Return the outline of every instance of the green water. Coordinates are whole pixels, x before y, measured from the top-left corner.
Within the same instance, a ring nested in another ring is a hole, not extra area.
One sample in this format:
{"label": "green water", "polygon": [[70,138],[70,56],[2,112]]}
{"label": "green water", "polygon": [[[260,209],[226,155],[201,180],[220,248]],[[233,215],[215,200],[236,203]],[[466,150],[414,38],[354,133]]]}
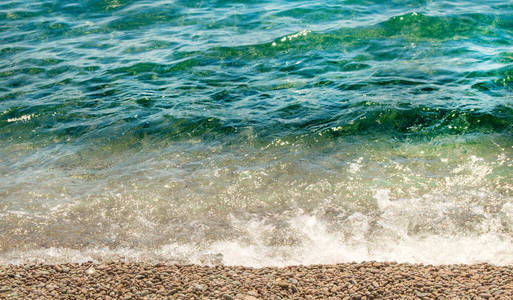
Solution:
{"label": "green water", "polygon": [[261,265],[305,264],[368,260],[389,260],[434,263],[513,263],[513,5],[512,1],[220,1],[84,1],[76,3],[37,0],[0,2],[0,263],[72,261],[108,259]]}

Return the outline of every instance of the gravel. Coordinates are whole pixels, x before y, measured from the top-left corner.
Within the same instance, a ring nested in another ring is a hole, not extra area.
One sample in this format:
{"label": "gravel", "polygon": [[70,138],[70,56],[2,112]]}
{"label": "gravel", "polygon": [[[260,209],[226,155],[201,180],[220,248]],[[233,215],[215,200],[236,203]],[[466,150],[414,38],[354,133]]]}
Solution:
{"label": "gravel", "polygon": [[484,264],[466,265],[443,265],[439,266],[415,264],[381,263],[375,262],[322,265],[254,268],[225,266],[174,265],[114,262],[106,263],[96,263],[88,262],[83,264],[39,265],[16,265],[0,266],[0,299],[186,299],[223,299],[227,300],[286,299],[399,299],[513,299],[513,267]]}

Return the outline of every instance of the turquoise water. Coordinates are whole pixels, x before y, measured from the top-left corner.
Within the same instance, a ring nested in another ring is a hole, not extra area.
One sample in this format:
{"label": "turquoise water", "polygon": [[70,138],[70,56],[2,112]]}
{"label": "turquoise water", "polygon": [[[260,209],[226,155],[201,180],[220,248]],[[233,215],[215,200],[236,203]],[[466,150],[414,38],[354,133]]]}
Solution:
{"label": "turquoise water", "polygon": [[115,0],[70,2],[37,0],[0,2],[0,263],[43,262],[113,259],[178,262],[240,264],[257,266],[375,260],[388,260],[433,263],[513,263],[513,9],[512,1],[229,1],[129,1]]}

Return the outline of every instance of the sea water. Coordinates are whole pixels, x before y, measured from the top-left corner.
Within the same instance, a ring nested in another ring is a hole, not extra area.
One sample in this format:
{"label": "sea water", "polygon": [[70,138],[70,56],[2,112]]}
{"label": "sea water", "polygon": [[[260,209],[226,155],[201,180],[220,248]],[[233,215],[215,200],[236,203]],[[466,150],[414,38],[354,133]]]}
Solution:
{"label": "sea water", "polygon": [[77,1],[0,1],[0,263],[69,262],[108,260],[260,266],[329,263],[373,260],[438,264],[487,262],[497,264],[513,264],[513,1],[379,0],[260,0],[167,0],[157,1],[95,0]]}

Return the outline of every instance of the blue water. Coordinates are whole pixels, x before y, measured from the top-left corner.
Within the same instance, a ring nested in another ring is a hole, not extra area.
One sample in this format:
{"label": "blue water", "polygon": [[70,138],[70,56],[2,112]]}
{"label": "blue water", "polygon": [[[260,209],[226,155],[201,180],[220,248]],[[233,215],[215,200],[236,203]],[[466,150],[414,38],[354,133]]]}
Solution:
{"label": "blue water", "polygon": [[262,265],[339,262],[354,260],[389,260],[436,263],[471,262],[513,263],[513,13],[511,1],[167,1],[34,1],[0,1],[0,262],[55,261],[126,258],[135,260]]}

